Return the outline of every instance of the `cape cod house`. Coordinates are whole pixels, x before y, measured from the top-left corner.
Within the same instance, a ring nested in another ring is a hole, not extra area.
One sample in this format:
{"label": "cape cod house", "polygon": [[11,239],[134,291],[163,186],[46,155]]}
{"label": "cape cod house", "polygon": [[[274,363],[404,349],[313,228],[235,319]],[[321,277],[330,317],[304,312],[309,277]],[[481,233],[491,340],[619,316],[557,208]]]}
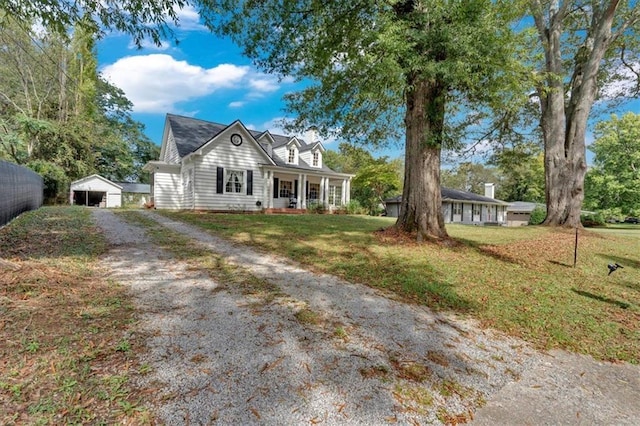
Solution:
{"label": "cape cod house", "polygon": [[[507,225],[507,211],[508,203],[494,198],[494,184],[489,183],[485,185],[485,195],[483,196],[465,191],[441,187],[442,205],[442,209],[445,223],[457,223],[479,225]],[[402,195],[385,200],[387,216],[395,217],[399,216],[402,199]]]}
{"label": "cape cod house", "polygon": [[350,182],[353,175],[334,172],[323,164],[323,155],[325,149],[314,132],[307,132],[306,141],[296,137],[272,134],[268,131],[256,131],[247,129],[239,119],[226,125],[167,113],[159,160],[147,163],[143,169],[151,173],[151,202],[157,209],[182,209],[220,211],[273,211],[284,209],[301,211],[319,204],[331,210],[350,202]]}

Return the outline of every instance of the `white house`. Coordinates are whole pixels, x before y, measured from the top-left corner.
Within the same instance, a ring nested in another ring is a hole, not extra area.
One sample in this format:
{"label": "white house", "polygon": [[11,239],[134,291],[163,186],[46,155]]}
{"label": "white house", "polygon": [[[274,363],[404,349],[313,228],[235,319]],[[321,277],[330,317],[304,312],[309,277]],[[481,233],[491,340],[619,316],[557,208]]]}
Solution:
{"label": "white house", "polygon": [[122,186],[119,185],[99,175],[95,174],[78,180],[71,183],[70,188],[70,203],[78,205],[112,208],[121,206],[121,200]]}
{"label": "white house", "polygon": [[[442,203],[442,209],[445,223],[456,223],[480,225],[490,224],[497,225],[507,225],[507,214],[506,214],[508,203],[494,198],[494,184],[485,184],[485,195],[483,196],[465,191],[441,187]],[[402,199],[403,198],[400,196],[385,200],[387,216],[395,217],[399,216]]]}
{"label": "white house", "polygon": [[313,132],[307,133],[306,140],[247,129],[239,120],[225,125],[167,113],[159,160],[147,163],[143,169],[152,174],[151,185],[151,201],[157,209],[180,209],[222,211],[273,211],[279,209],[303,210],[319,204],[331,210],[350,202],[350,183],[353,175],[335,172],[323,164],[324,147]]}

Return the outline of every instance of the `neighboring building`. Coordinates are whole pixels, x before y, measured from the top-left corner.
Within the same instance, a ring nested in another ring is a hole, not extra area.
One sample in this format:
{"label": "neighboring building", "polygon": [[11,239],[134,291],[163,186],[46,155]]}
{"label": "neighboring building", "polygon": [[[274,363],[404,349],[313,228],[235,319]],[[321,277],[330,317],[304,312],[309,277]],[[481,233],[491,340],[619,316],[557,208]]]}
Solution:
{"label": "neighboring building", "polygon": [[150,198],[150,185],[148,184],[137,183],[121,182],[116,183],[122,187],[122,204],[132,206],[134,205],[139,206],[146,204]]}
{"label": "neighboring building", "polygon": [[528,225],[531,215],[532,211],[538,206],[546,209],[545,204],[541,204],[533,202],[516,201],[509,203],[507,210],[507,226],[521,226]]}
{"label": "neighboring building", "polygon": [[70,192],[70,204],[107,208],[120,207],[121,203],[122,186],[110,181],[104,177],[94,174],[71,183]]}
{"label": "neighboring building", "polygon": [[249,130],[238,120],[228,125],[219,124],[167,113],[161,148],[160,159],[146,164],[144,169],[152,174],[151,187],[151,201],[157,209],[178,209],[224,211],[272,211],[279,209],[303,210],[319,204],[331,210],[344,205],[350,201],[350,182],[353,175],[334,172],[323,164],[324,147],[317,139],[315,132],[308,132],[308,143],[301,139],[264,132]]}
{"label": "neighboring building", "polygon": [[[441,188],[442,200],[442,209],[445,223],[456,223],[480,225],[490,224],[495,225],[507,225],[506,212],[508,203],[503,201],[494,199],[494,184],[485,184],[485,196],[459,190],[446,188]],[[397,197],[385,200],[387,216],[398,217],[400,212],[402,197]]]}

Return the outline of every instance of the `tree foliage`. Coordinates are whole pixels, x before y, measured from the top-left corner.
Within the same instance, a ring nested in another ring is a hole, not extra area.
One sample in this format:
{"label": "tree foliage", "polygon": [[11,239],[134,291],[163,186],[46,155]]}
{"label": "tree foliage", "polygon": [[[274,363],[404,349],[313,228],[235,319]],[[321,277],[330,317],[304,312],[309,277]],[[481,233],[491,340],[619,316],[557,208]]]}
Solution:
{"label": "tree foliage", "polygon": [[485,183],[499,183],[500,177],[495,169],[478,163],[464,162],[452,169],[443,171],[442,178],[442,186],[454,189],[457,189],[478,194],[484,194]]}
{"label": "tree foliage", "polygon": [[380,213],[380,206],[384,206],[384,200],[389,197],[395,195],[401,191],[402,165],[400,159],[390,160],[386,157],[375,158],[365,149],[344,142],[339,144],[338,151],[329,150],[324,153],[323,160],[326,165],[336,171],[355,174],[351,185],[352,198],[370,214],[374,215]]}
{"label": "tree foliage", "polygon": [[44,32],[34,33],[30,27],[25,31],[23,24],[5,17],[0,31],[0,157],[32,168],[44,176],[48,201],[66,201],[69,182],[95,172],[115,181],[137,180],[141,167],[158,148],[144,135],[140,124],[132,120],[129,114],[131,104],[120,90],[102,79],[98,74],[94,35],[80,27],[74,30],[70,44],[54,33]]}
{"label": "tree foliage", "polygon": [[517,144],[510,148],[504,148],[495,152],[492,156],[489,163],[497,167],[497,170],[501,177],[497,192],[497,197],[505,201],[524,201],[540,203],[545,202],[545,184],[543,152],[536,144]]}
{"label": "tree foliage", "polygon": [[190,3],[184,0],[80,0],[72,2],[67,1],[23,0],[0,0],[0,27],[4,26],[7,20],[12,19],[25,23],[37,22],[50,31],[61,37],[66,37],[71,27],[93,34],[101,35],[110,30],[117,30],[131,35],[136,45],[140,46],[144,38],[150,38],[155,44],[160,44],[164,37],[173,37],[174,33],[169,24],[178,24],[178,11]]}
{"label": "tree foliage", "polygon": [[623,215],[633,215],[640,214],[640,116],[630,112],[620,117],[613,115],[609,120],[599,122],[596,126],[595,133],[596,139],[589,149],[595,154],[593,167],[586,173],[586,188],[585,207],[590,210],[602,210]]}

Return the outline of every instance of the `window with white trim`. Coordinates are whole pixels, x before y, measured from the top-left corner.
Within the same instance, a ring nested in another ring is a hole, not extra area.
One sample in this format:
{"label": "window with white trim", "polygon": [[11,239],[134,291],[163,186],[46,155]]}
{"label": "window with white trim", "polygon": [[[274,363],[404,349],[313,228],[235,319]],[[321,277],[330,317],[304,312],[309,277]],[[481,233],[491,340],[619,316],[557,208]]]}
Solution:
{"label": "window with white trim", "polygon": [[319,199],[320,189],[320,184],[316,183],[309,183],[309,191],[308,198],[311,200],[315,200]]}
{"label": "window with white trim", "polygon": [[329,188],[329,204],[334,206],[338,206],[342,205],[342,187],[340,186],[334,185],[330,185]]}
{"label": "window with white trim", "polygon": [[314,153],[313,151],[313,156],[312,165],[315,167],[319,167],[319,151],[315,151]]}
{"label": "window with white trim", "polygon": [[296,151],[293,147],[289,149],[289,152],[288,163],[295,163],[295,157]]}
{"label": "window with white trim", "polygon": [[279,185],[280,186],[279,191],[279,197],[282,198],[288,198],[292,196],[293,196],[293,182],[291,181],[286,181],[280,180]]}
{"label": "window with white trim", "polygon": [[453,214],[456,215],[461,215],[462,213],[462,203],[453,203]]}
{"label": "window with white trim", "polygon": [[244,184],[244,171],[234,170],[225,169],[225,193],[242,193]]}

